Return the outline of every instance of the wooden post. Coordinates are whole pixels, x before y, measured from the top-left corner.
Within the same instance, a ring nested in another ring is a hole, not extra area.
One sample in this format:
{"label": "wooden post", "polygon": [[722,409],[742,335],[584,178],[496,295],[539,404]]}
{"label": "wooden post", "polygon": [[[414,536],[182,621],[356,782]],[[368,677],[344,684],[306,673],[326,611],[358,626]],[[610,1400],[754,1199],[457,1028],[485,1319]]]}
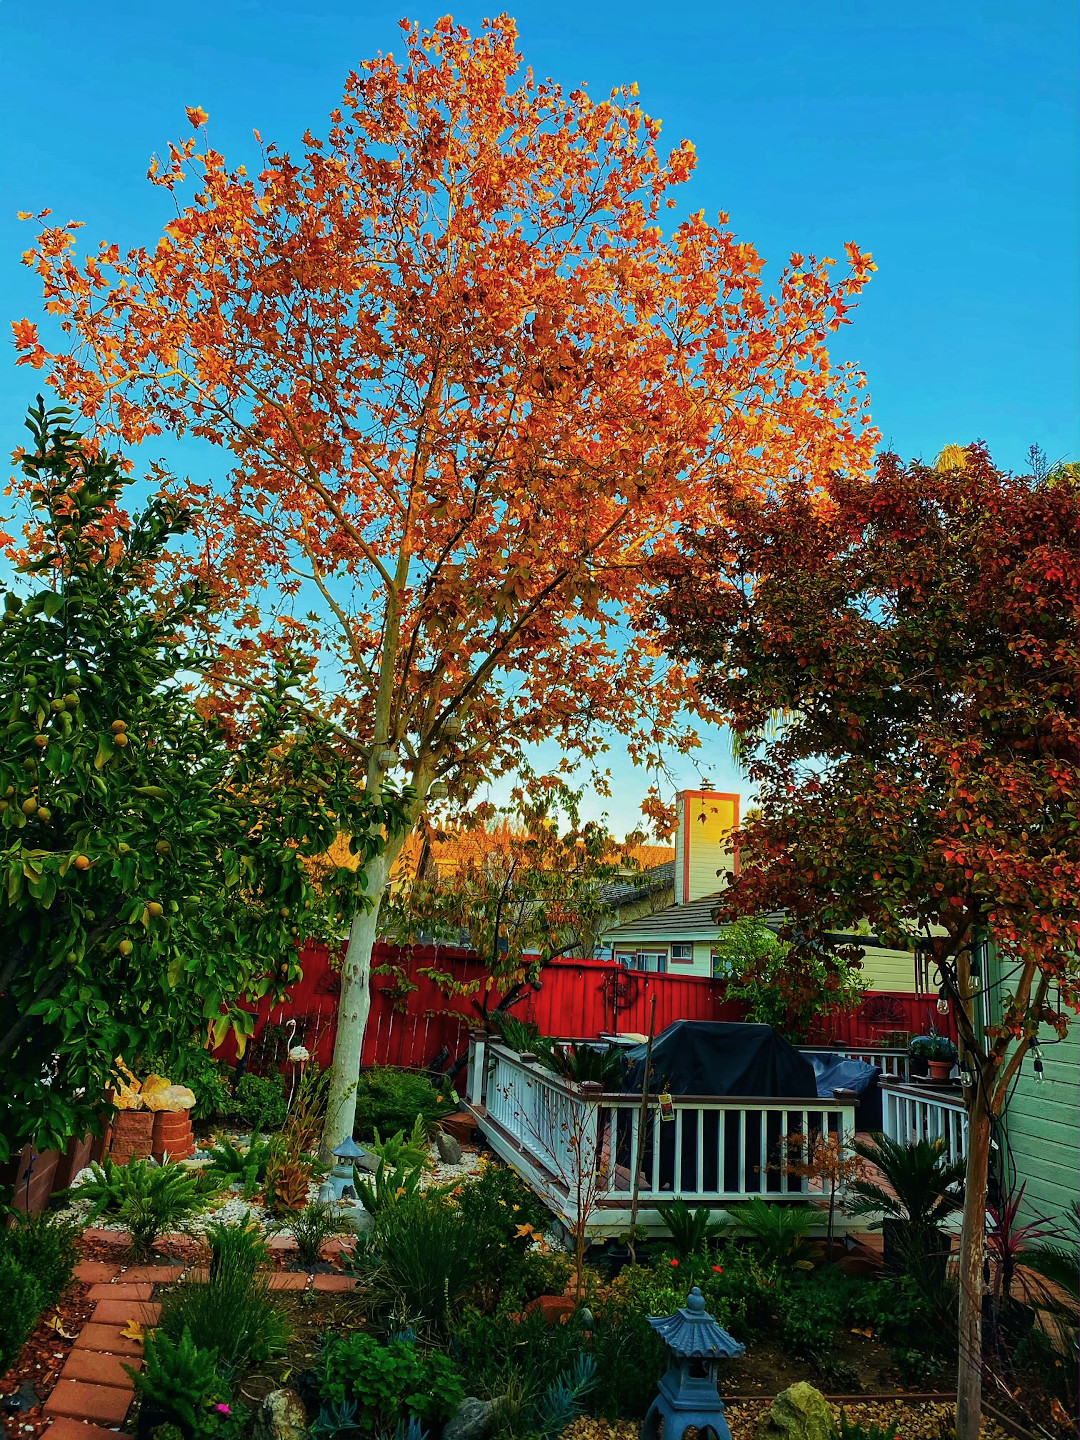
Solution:
{"label": "wooden post", "polygon": [[645,1125],[647,1120],[649,1085],[651,1077],[651,1063],[655,1024],[656,996],[654,992],[651,996],[649,1026],[636,1140],[632,1157],[633,1167],[629,1249],[632,1263],[636,1263],[636,1230],[639,1203],[640,1173]]}
{"label": "wooden post", "polygon": [[486,1032],[481,1029],[470,1031],[470,1054],[467,1087],[468,1100],[475,1107],[483,1106],[486,1098]]}

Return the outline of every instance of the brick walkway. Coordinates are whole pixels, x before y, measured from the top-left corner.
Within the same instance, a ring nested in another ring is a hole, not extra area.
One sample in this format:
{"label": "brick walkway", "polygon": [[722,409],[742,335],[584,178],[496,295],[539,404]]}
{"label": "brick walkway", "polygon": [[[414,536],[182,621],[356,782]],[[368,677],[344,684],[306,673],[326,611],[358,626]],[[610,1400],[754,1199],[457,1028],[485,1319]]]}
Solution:
{"label": "brick walkway", "polygon": [[[130,1440],[122,1431],[134,1397],[134,1382],[123,1366],[142,1369],[142,1343],[122,1333],[132,1319],[149,1329],[160,1319],[161,1305],[152,1298],[156,1286],[173,1283],[185,1275],[184,1265],[139,1266],[126,1268],[108,1262],[85,1261],[76,1266],[75,1279],[90,1285],[89,1298],[95,1302],[94,1312],[77,1337],[53,1389],[42,1407],[50,1422],[44,1433],[51,1440]],[[344,1292],[355,1288],[356,1280],[342,1274],[313,1274],[277,1270],[271,1274],[269,1289],[276,1291]],[[204,1281],[206,1271],[192,1266],[185,1273],[189,1281]]]}

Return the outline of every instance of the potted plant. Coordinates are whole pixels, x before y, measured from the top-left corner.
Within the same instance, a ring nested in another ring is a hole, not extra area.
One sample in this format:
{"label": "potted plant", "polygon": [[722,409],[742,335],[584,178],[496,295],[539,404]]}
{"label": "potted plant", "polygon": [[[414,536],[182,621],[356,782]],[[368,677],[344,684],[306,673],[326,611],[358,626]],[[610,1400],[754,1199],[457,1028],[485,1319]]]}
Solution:
{"label": "potted plant", "polygon": [[847,1182],[845,1209],[853,1216],[881,1213],[885,1267],[894,1273],[923,1269],[927,1278],[943,1282],[952,1237],[940,1228],[942,1221],[963,1206],[959,1189],[965,1173],[965,1162],[946,1158],[944,1140],[919,1140],[906,1145],[876,1132],[869,1143],[855,1138],[850,1144],[853,1152],[876,1168],[884,1184],[867,1174]]}
{"label": "potted plant", "polygon": [[930,1078],[937,1080],[948,1080],[958,1055],[957,1048],[949,1037],[936,1034],[915,1037],[910,1043],[909,1053],[913,1059],[926,1061],[928,1067]]}

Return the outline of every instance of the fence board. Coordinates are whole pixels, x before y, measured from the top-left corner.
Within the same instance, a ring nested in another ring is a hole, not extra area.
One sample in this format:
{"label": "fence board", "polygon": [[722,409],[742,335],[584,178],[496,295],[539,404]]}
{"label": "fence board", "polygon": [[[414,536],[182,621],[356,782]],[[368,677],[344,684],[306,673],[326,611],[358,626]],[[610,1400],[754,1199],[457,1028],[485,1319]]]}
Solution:
{"label": "fence board", "polygon": [[[469,1030],[481,1021],[485,967],[474,952],[450,947],[416,946],[412,950],[376,944],[372,967],[400,966],[409,984],[400,986],[397,974],[373,975],[371,1008],[363,1052],[363,1063],[428,1068],[444,1048],[453,1060],[467,1051]],[[725,999],[723,982],[701,977],[648,974],[629,971],[609,961],[559,961],[543,970],[540,990],[527,989],[511,1012],[538,1025],[542,1033],[589,1040],[604,1032],[648,1032],[651,997],[656,996],[656,1033],[678,1019],[736,1021],[745,1017],[745,1005]],[[254,1070],[283,1065],[290,1044],[303,1044],[322,1066],[330,1064],[336,1032],[339,954],[312,942],[301,951],[302,975],[283,1002],[261,1001],[257,1007],[251,1061]],[[932,1024],[956,1038],[951,1018],[936,1016],[933,995],[869,994],[856,1012],[823,1012],[815,1044],[869,1045],[887,1028],[925,1034]],[[422,969],[433,966],[451,973],[457,983],[481,982],[481,989],[471,996],[447,995]],[[231,1063],[237,1056],[231,1036],[217,1053]],[[490,1003],[496,1004],[499,992],[493,990]]]}

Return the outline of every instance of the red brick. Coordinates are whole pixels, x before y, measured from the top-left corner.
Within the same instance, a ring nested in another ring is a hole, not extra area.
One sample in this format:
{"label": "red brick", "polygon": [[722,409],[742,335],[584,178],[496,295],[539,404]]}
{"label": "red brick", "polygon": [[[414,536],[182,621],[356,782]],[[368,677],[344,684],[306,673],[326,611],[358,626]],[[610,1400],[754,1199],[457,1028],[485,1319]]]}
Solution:
{"label": "red brick", "polygon": [[130,1246],[131,1240],[130,1234],[125,1230],[107,1230],[99,1228],[88,1228],[83,1233],[85,1239],[95,1241],[109,1247],[125,1248]]}
{"label": "red brick", "polygon": [[82,1422],[67,1416],[60,1416],[52,1420],[45,1433],[53,1440],[131,1440],[131,1437],[123,1433]]}
{"label": "red brick", "polygon": [[122,1326],[132,1319],[143,1325],[155,1325],[160,1317],[161,1305],[153,1302],[117,1300],[98,1300],[91,1318],[93,1322],[101,1324],[114,1324]]}
{"label": "red brick", "polygon": [[52,1415],[67,1415],[77,1419],[88,1420],[106,1425],[120,1425],[125,1419],[131,1404],[132,1392],[112,1386],[60,1378],[44,1405],[43,1412]]}
{"label": "red brick", "polygon": [[209,1278],[209,1271],[207,1266],[196,1266],[188,1270],[185,1276],[185,1283],[206,1283]]}
{"label": "red brick", "polygon": [[280,1271],[271,1275],[269,1282],[269,1289],[277,1291],[300,1291],[306,1289],[310,1278],[308,1274],[297,1272],[288,1272]]}
{"label": "red brick", "polygon": [[84,1349],[110,1353],[127,1357],[132,1356],[137,1357],[142,1355],[142,1346],[140,1342],[124,1336],[120,1325],[110,1325],[90,1322],[82,1328],[74,1343],[74,1349]]}
{"label": "red brick", "polygon": [[322,1257],[328,1259],[343,1253],[351,1253],[355,1248],[356,1243],[355,1238],[333,1238],[323,1244],[320,1251]]}
{"label": "red brick", "polygon": [[183,1271],[183,1267],[178,1265],[144,1265],[130,1267],[123,1272],[122,1279],[124,1283],[171,1283],[179,1279]]}
{"label": "red brick", "polygon": [[72,1349],[60,1374],[62,1379],[90,1382],[129,1390],[133,1388],[133,1381],[123,1367],[125,1363],[136,1369],[141,1369],[144,1361],[137,1357],[126,1358],[113,1354],[84,1349]]}
{"label": "red brick", "polygon": [[108,1284],[100,1283],[91,1286],[88,1298],[95,1301],[104,1300],[151,1300],[153,1292],[153,1285],[149,1283],[130,1283],[126,1282],[117,1282]]}
{"label": "red brick", "polygon": [[93,1285],[110,1281],[119,1273],[117,1265],[99,1261],[83,1261],[76,1265],[74,1273],[76,1280]]}
{"label": "red brick", "polygon": [[358,1281],[355,1277],[351,1277],[339,1274],[316,1274],[313,1278],[313,1285],[315,1290],[321,1292],[341,1292],[350,1291],[357,1287]]}
{"label": "red brick", "polygon": [[298,1248],[296,1240],[290,1236],[275,1236],[268,1241],[268,1247],[272,1252],[279,1253],[284,1253],[295,1252]]}

